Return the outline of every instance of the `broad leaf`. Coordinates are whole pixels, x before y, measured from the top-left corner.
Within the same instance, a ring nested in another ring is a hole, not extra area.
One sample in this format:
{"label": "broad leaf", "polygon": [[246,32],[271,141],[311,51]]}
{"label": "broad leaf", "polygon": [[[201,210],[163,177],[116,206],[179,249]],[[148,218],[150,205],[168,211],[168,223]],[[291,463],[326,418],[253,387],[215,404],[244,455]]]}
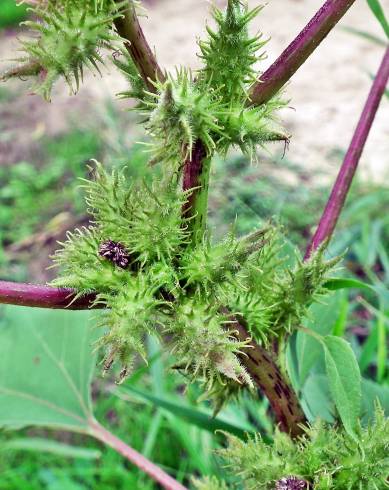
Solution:
{"label": "broad leaf", "polygon": [[311,422],[318,418],[330,422],[334,421],[333,412],[334,414],[334,406],[329,388],[327,376],[320,374],[313,374],[308,377],[302,391],[302,397],[305,405],[304,410],[307,409],[309,420]]}
{"label": "broad leaf", "polygon": [[355,436],[361,409],[361,377],[358,364],[353,351],[350,346],[345,340],[338,337],[328,336],[323,339],[323,344],[325,352],[325,358],[328,381],[330,390],[338,413],[347,432],[351,435]]}
{"label": "broad leaf", "polygon": [[332,291],[344,289],[364,289],[369,290],[374,292],[374,288],[370,285],[360,280],[355,279],[351,278],[331,278],[324,283],[324,287]]}
{"label": "broad leaf", "polygon": [[60,428],[81,432],[87,431],[88,419],[92,417],[90,394],[90,384],[95,362],[92,352],[93,337],[88,322],[89,312],[56,311],[15,307],[7,307],[0,323],[0,427],[17,428],[32,425]]}
{"label": "broad leaf", "polygon": [[[309,318],[304,321],[304,326],[309,329],[323,336],[331,334],[338,319],[341,312],[342,294],[337,292],[325,298],[325,304],[316,303],[311,306],[309,312]],[[323,361],[323,352],[320,343],[313,337],[303,332],[299,331],[297,334],[296,345],[296,356],[298,360],[299,372],[299,378],[300,386],[302,387],[312,368],[318,363]]]}

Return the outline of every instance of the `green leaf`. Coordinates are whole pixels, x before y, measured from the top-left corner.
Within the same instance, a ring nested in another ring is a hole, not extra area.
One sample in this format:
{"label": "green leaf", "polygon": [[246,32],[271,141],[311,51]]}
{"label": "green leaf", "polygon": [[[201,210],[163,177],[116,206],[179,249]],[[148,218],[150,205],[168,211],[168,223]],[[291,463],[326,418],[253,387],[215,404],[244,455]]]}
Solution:
{"label": "green leaf", "polygon": [[346,430],[350,435],[355,437],[361,408],[361,377],[358,364],[353,351],[350,346],[345,340],[338,337],[328,336],[323,339],[326,368],[330,391],[338,413]]}
{"label": "green leaf", "polygon": [[1,449],[7,451],[11,450],[37,452],[45,452],[64,457],[79,459],[93,460],[101,457],[101,451],[93,449],[73,446],[52,440],[37,438],[19,438],[8,441],[2,444]]}
{"label": "green leaf", "polygon": [[379,0],[367,0],[367,2],[370,8],[377,19],[381,25],[385,33],[389,40],[389,24],[385,16],[385,14]]}
{"label": "green leaf", "polygon": [[320,374],[313,374],[308,377],[302,390],[302,396],[303,402],[306,406],[303,411],[308,414],[309,421],[314,422],[318,417],[323,420],[333,423],[334,421],[334,407],[329,388],[327,376]]}
{"label": "green leaf", "polygon": [[158,407],[200,428],[213,433],[218,430],[225,431],[243,439],[250,433],[256,432],[250,425],[243,422],[232,422],[223,418],[223,412],[216,417],[213,417],[211,412],[194,408],[189,406],[184,405],[182,399],[175,401],[166,397],[155,396],[128,385],[126,388],[122,387],[117,389],[117,394],[124,399],[130,394],[134,394],[138,397],[149,402]]}
{"label": "green leaf", "polygon": [[339,315],[334,325],[332,335],[340,337],[343,337],[346,330],[347,324],[347,320],[350,306],[347,292],[343,291],[340,307]]}
{"label": "green leaf", "polygon": [[[331,334],[338,319],[341,309],[342,294],[339,292],[327,297],[324,304],[316,303],[311,306],[309,310],[309,317],[304,322],[304,326],[310,330],[324,336]],[[303,331],[297,332],[296,349],[296,353],[298,361],[299,370],[299,378],[300,386],[303,386],[305,381],[313,368],[316,364],[323,361],[323,352],[320,344],[317,339]]]}
{"label": "green leaf", "polygon": [[374,417],[375,411],[375,405],[377,401],[385,412],[386,416],[389,416],[389,386],[382,386],[372,381],[367,379],[362,379],[362,410],[363,422],[371,421]]}
{"label": "green leaf", "polygon": [[31,425],[59,428],[80,432],[87,432],[88,421],[92,416],[90,393],[90,384],[95,364],[95,358],[92,352],[93,335],[88,324],[89,312],[78,312],[11,307],[6,307],[0,325],[0,427],[11,428],[19,428]]}
{"label": "green leaf", "polygon": [[350,289],[354,288],[359,289],[364,289],[374,291],[374,288],[370,285],[362,281],[356,279],[350,278],[331,278],[324,283],[324,287],[330,290],[334,291],[344,289]]}

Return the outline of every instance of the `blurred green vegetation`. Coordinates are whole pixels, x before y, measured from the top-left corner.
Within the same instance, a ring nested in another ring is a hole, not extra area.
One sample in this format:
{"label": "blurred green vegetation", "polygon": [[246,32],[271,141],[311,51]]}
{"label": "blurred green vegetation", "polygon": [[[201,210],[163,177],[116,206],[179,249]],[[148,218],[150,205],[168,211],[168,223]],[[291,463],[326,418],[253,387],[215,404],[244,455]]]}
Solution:
{"label": "blurred green vegetation", "polygon": [[27,5],[17,5],[18,2],[15,0],[1,0],[0,11],[0,28],[10,27],[18,25],[22,21],[26,19],[27,13]]}

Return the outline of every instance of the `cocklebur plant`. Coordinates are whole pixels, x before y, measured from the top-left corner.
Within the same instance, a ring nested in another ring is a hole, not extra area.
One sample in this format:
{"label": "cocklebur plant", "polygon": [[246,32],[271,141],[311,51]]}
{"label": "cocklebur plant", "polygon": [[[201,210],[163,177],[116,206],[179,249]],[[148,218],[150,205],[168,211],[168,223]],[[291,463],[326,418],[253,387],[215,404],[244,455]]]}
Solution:
{"label": "cocklebur plant", "polygon": [[[381,488],[386,484],[387,421],[378,408],[376,421],[366,429],[359,426],[360,376],[350,346],[343,340],[335,337],[319,338],[325,352],[332,397],[344,426],[330,428],[319,422],[308,429],[306,417],[288,377],[287,364],[282,361],[289,337],[300,328],[310,306],[327,293],[327,280],[340,258],[326,260],[324,254],[349,188],[359,157],[368,133],[373,119],[362,118],[325,212],[303,261],[296,255],[294,262],[285,260],[283,230],[273,223],[247,237],[237,238],[233,231],[215,244],[206,223],[210,169],[214,154],[225,155],[233,146],[255,160],[258,149],[276,141],[289,142],[289,134],[279,125],[278,110],[286,105],[281,88],[350,7],[354,0],[329,0],[279,60],[257,79],[255,64],[263,59],[263,37],[249,35],[249,23],[261,9],[250,10],[243,0],[228,0],[225,10],[213,9],[216,29],[207,28],[208,38],[200,43],[201,68],[195,72],[185,67],[168,74],[162,71],[144,37],[136,13],[137,4],[129,0],[29,0],[37,20],[30,25],[38,37],[22,43],[25,51],[20,65],[8,71],[2,78],[17,76],[35,77],[35,90],[49,100],[54,82],[62,76],[75,92],[86,68],[95,68],[103,62],[103,50],[113,51],[113,61],[131,84],[120,96],[133,99],[149,139],[151,180],[133,181],[122,171],[109,172],[96,162],[93,179],[83,182],[92,226],[71,232],[54,259],[61,272],[50,288],[37,287],[32,294],[28,286],[15,289],[5,283],[0,298],[8,302],[36,306],[104,309],[98,323],[106,330],[96,344],[105,352],[104,371],[120,364],[120,381],[125,380],[138,354],[146,359],[145,335],[158,336],[165,348],[174,354],[174,365],[191,380],[201,380],[206,397],[214,399],[216,409],[245,390],[257,388],[268,398],[278,425],[272,447],[258,437],[245,443],[232,438],[224,455],[245,488],[293,489],[326,488]],[[132,451],[123,451],[123,444],[109,437],[110,443],[167,489],[182,490],[183,486]],[[365,109],[373,118],[389,74],[389,55],[385,56]],[[195,483],[201,490],[227,489],[229,484],[211,478]],[[344,387],[346,373],[338,372],[341,362],[353,378],[348,395]]]}
{"label": "cocklebur plant", "polygon": [[[225,142],[234,143],[237,139],[256,148],[261,126],[266,128],[263,134],[270,134],[271,130],[266,123],[280,103],[272,102],[266,110],[245,108],[248,87],[253,81],[253,65],[258,59],[255,53],[264,46],[257,36],[250,39],[247,24],[260,10],[250,11],[238,1],[229,2],[226,11],[214,10],[218,32],[208,29],[209,41],[200,45],[205,66],[195,77],[187,70],[181,69],[155,83],[155,94],[139,87],[132,60],[127,58],[119,66],[135,84],[130,93],[142,95],[139,101],[147,132],[159,142],[152,158],[163,166],[161,176],[148,183],[128,182],[123,172],[110,175],[97,163],[94,181],[86,182],[87,205],[93,220],[93,227],[70,236],[56,257],[56,263],[62,267],[62,274],[52,285],[74,288],[81,294],[97,292],[96,302],[105,306],[109,312],[103,317],[109,331],[98,343],[107,347],[106,367],[116,358],[122,363],[122,377],[129,372],[134,353],[146,356],[142,340],[146,333],[168,333],[178,363],[194,378],[200,377],[211,390],[215,379],[221,384],[233,381],[252,387],[252,380],[237,356],[245,351],[246,342],[238,340],[233,331],[224,327],[231,320],[221,311],[223,304],[228,305],[232,313],[244,316],[254,339],[268,346],[277,336],[293,332],[324,281],[327,269],[321,253],[316,254],[307,264],[301,263],[295,268],[285,268],[280,259],[269,274],[269,260],[277,254],[282,238],[273,225],[263,232],[239,240],[231,234],[218,244],[213,244],[208,231],[193,245],[189,239],[188,220],[181,212],[191,190],[182,192],[178,164],[191,155],[195,141],[202,140],[210,156],[217,150],[226,152]],[[217,69],[217,76],[212,70],[216,53],[223,53],[224,61]],[[246,119],[258,122],[251,137],[245,126]],[[238,112],[242,120],[240,124],[230,124]],[[238,64],[235,58],[240,51],[242,55]],[[246,134],[238,135],[241,128]],[[235,77],[229,78],[232,69]]]}
{"label": "cocklebur plant", "polygon": [[[277,255],[281,249],[282,235],[274,226],[239,240],[231,233],[220,243],[212,244],[208,236],[204,236],[203,241],[194,247],[189,244],[186,226],[187,219],[182,217],[182,208],[186,196],[175,181],[140,182],[130,183],[123,172],[110,175],[97,163],[94,181],[84,183],[88,208],[93,220],[92,227],[72,233],[55,256],[55,261],[61,268],[61,276],[52,282],[55,286],[75,288],[80,295],[93,291],[97,293],[96,304],[103,304],[107,309],[103,322],[108,328],[108,332],[98,343],[108,348],[106,365],[116,358],[122,363],[122,376],[128,373],[136,352],[146,357],[142,340],[146,333],[169,334],[172,348],[184,370],[195,378],[200,377],[211,389],[215,378],[224,384],[230,380],[252,386],[251,378],[236,355],[244,353],[246,343],[237,340],[233,331],[225,328],[230,318],[221,311],[223,305],[229,305],[231,312],[244,317],[255,340],[267,346],[275,339],[292,331],[300,324],[308,306],[322,290],[322,285],[334,261],[325,262],[321,248],[307,263],[298,262],[294,268],[287,267]],[[273,258],[272,269],[268,261]]]}

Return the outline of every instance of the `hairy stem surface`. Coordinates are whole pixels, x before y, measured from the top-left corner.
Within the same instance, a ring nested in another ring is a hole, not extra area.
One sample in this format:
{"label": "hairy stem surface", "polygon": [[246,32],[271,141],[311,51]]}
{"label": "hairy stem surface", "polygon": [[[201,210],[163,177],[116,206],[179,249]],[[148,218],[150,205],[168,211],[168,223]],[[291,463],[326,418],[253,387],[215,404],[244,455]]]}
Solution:
{"label": "hairy stem surface", "polygon": [[389,77],[389,48],[387,48],[384,57],[372,86],[354,134],[326,206],[316,231],[312,239],[307,248],[305,259],[309,258],[312,252],[318,248],[324,241],[330,239],[335,228],[344,205],[363,150],[382,97],[384,93]]}
{"label": "hairy stem surface", "polygon": [[356,0],[327,0],[324,4],[307,25],[284,51],[279,57],[260,77],[251,89],[249,96],[249,100],[250,105],[260,105],[271,99],[289,80],[320,44],[323,40],[354,3]]}
{"label": "hairy stem surface", "polygon": [[135,450],[118,438],[95,421],[89,423],[91,435],[106,445],[108,445],[149,476],[166,490],[187,490],[186,488],[157,466]]}
{"label": "hairy stem surface", "polygon": [[[117,32],[122,38],[126,39],[125,46],[132,58],[149,90],[154,92],[155,88],[151,81],[164,80],[164,75],[157,62],[156,58],[145,37],[139,22],[134,3],[130,0],[127,8],[122,11],[122,16],[115,19],[114,22]],[[119,4],[122,0],[114,0]]]}

